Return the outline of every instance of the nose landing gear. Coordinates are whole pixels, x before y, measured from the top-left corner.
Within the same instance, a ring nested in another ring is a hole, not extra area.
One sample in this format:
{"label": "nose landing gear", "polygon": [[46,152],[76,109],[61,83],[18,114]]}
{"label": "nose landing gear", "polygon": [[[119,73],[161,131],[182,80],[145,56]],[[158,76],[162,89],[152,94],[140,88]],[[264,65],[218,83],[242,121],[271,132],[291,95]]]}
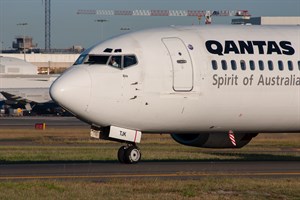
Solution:
{"label": "nose landing gear", "polygon": [[141,159],[141,152],[139,148],[134,144],[129,144],[125,146],[122,146],[118,151],[118,159],[120,163],[130,164],[134,164],[138,163]]}

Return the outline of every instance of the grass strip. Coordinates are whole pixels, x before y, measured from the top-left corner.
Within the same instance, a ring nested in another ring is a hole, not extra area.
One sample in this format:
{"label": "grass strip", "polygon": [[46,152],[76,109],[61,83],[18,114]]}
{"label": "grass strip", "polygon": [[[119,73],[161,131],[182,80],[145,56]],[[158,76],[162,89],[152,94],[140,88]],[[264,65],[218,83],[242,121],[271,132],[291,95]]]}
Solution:
{"label": "grass strip", "polygon": [[35,181],[13,182],[0,182],[0,199],[29,199],[33,200],[38,199],[107,199],[141,199],[145,200],[158,199],[222,199],[238,200],[251,199],[255,200],[266,199],[272,200],[283,199],[300,199],[300,181],[296,178],[267,179],[259,178],[260,179],[252,178],[238,177],[234,178],[222,177],[207,177],[197,180],[176,180],[138,179],[131,179],[125,180],[121,179],[107,180],[100,180],[92,182],[80,181],[76,182],[70,181]]}

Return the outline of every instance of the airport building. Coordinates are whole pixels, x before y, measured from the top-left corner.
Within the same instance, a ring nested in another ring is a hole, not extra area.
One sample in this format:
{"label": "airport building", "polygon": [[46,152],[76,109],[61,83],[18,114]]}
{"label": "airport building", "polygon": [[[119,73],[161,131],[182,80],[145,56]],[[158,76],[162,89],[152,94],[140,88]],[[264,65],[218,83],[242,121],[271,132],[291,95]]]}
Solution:
{"label": "airport building", "polygon": [[17,50],[16,51],[20,52],[24,51],[25,48],[26,51],[31,50],[37,47],[37,44],[33,44],[33,38],[29,36],[17,36],[16,39],[17,40],[13,42],[12,47]]}
{"label": "airport building", "polygon": [[20,59],[28,62],[38,67],[38,72],[42,74],[45,73],[59,73],[63,72],[66,68],[70,67],[76,60],[84,49],[78,45],[74,45],[73,47],[65,49],[52,49],[48,50],[42,49],[37,48],[37,44],[33,44],[33,38],[29,36],[17,36],[15,41],[13,41],[12,45],[13,49],[3,50],[0,51],[0,57],[5,57]]}
{"label": "airport building", "polygon": [[232,19],[232,24],[239,25],[243,24],[260,25],[300,25],[300,16],[263,16],[259,17],[252,17],[248,19],[238,18],[240,19]]}

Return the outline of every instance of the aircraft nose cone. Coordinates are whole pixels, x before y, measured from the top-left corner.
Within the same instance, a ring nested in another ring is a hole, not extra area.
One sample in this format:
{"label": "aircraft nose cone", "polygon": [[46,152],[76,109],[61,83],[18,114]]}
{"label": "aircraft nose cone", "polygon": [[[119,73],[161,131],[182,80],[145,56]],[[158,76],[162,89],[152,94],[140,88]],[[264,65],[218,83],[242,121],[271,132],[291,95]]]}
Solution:
{"label": "aircraft nose cone", "polygon": [[54,81],[54,82],[50,88],[50,95],[52,99],[64,108],[72,113],[76,115],[80,115],[87,110],[89,103],[91,87],[91,78],[89,73],[86,69],[78,67],[74,67],[74,68],[61,75],[58,79]]}

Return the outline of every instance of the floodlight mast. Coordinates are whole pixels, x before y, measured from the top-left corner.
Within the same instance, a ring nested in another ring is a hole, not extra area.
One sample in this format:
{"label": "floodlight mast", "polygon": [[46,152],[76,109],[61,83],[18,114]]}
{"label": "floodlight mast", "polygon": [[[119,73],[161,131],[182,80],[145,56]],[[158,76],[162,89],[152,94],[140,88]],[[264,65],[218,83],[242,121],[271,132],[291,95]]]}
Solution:
{"label": "floodlight mast", "polygon": [[46,51],[50,51],[51,47],[51,0],[44,0],[45,6],[45,49]]}

